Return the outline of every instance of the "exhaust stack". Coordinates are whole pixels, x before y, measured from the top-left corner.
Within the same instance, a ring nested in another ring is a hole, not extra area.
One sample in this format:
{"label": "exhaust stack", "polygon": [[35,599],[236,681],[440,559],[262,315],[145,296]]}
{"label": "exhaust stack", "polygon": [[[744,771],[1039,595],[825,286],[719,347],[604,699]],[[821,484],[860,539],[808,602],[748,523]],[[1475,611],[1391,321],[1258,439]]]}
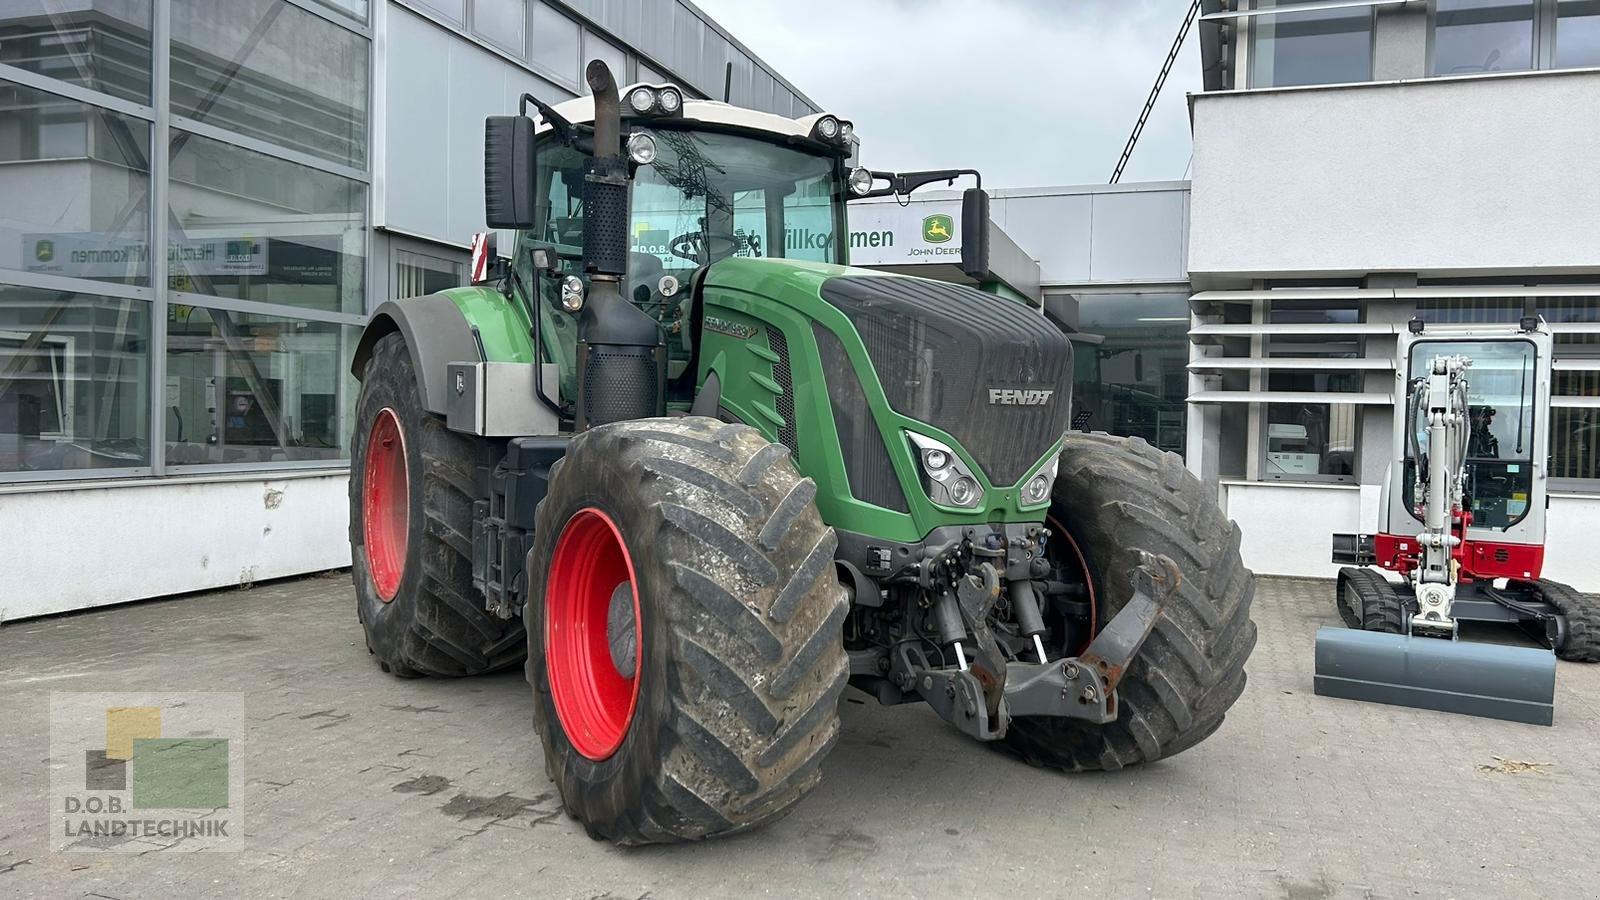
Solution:
{"label": "exhaust stack", "polygon": [[579,320],[576,427],[580,430],[611,422],[665,415],[666,350],[664,336],[657,321],[624,299],[621,286],[628,269],[630,204],[629,167],[621,142],[621,106],[616,82],[604,61],[592,60],[586,68],[586,79],[594,98],[594,150],[585,175],[583,268],[589,277],[589,293]]}

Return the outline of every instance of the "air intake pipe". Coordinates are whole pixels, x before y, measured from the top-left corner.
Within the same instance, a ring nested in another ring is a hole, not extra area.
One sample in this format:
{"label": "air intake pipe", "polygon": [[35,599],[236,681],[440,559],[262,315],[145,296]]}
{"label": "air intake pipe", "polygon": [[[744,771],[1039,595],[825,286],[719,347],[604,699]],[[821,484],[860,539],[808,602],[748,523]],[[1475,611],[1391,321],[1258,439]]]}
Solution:
{"label": "air intake pipe", "polygon": [[589,279],[589,290],[578,324],[577,407],[576,427],[580,430],[611,422],[665,415],[666,347],[660,323],[627,301],[620,290],[629,259],[629,168],[621,143],[621,109],[617,86],[605,62],[593,59],[585,70],[594,103],[594,151],[585,174],[583,206],[583,267]]}

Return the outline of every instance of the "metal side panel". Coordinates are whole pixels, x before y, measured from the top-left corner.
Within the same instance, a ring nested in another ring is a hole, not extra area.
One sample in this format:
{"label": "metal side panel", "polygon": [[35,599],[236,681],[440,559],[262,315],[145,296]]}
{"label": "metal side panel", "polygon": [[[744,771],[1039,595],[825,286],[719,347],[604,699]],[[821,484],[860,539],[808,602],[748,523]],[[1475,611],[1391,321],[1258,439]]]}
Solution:
{"label": "metal side panel", "polygon": [[1323,626],[1316,636],[1314,689],[1317,695],[1434,710],[1552,726],[1556,660],[1551,650],[1390,634]]}

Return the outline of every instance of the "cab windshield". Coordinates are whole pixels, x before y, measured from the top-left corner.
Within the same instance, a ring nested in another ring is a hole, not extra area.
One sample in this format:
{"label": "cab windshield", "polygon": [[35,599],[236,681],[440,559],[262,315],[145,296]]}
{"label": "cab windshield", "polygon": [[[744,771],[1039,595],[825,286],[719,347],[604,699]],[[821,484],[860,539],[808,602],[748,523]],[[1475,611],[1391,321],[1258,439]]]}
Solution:
{"label": "cab windshield", "polygon": [[[1469,430],[1466,467],[1465,506],[1474,513],[1473,527],[1504,529],[1520,521],[1527,512],[1532,481],[1535,372],[1535,346],[1527,340],[1451,341],[1417,341],[1410,350],[1408,383],[1413,385],[1430,372],[1432,362],[1439,357],[1458,356],[1470,358],[1473,364],[1467,369]],[[1417,400],[1414,386],[1407,396],[1416,442],[1408,442],[1406,489],[1408,506],[1414,510],[1412,476],[1416,463],[1410,446],[1420,447],[1423,453],[1433,452],[1427,445],[1428,415]]]}
{"label": "cab windshield", "polygon": [[[691,362],[692,336],[685,320],[690,313],[689,281],[699,267],[733,256],[778,258],[843,263],[844,210],[841,161],[759,139],[720,132],[643,127],[625,122],[625,132],[650,134],[656,142],[657,158],[634,172],[631,202],[630,252],[625,297],[661,323],[669,342],[669,379],[680,379]],[[536,151],[536,211],[534,227],[520,235],[521,246],[553,246],[564,258],[564,271],[579,274],[583,227],[582,189],[586,159],[579,151],[546,137]],[[526,253],[518,253],[518,265],[540,298],[545,359],[562,362],[562,396],[574,397],[572,355],[576,341],[575,316],[562,311],[554,281],[526,271]]]}

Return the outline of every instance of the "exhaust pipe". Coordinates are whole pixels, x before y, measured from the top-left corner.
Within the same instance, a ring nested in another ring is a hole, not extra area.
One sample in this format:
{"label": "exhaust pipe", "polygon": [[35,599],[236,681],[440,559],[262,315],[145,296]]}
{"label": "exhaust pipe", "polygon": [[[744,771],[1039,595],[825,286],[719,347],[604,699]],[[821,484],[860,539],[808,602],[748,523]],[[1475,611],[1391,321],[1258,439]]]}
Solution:
{"label": "exhaust pipe", "polygon": [[595,59],[586,66],[586,78],[594,100],[594,152],[586,169],[583,202],[583,266],[590,279],[589,291],[578,325],[577,430],[617,421],[665,415],[666,363],[665,337],[658,322],[623,298],[621,285],[628,269],[630,204],[628,162],[621,145],[621,104],[615,79],[603,61]]}

